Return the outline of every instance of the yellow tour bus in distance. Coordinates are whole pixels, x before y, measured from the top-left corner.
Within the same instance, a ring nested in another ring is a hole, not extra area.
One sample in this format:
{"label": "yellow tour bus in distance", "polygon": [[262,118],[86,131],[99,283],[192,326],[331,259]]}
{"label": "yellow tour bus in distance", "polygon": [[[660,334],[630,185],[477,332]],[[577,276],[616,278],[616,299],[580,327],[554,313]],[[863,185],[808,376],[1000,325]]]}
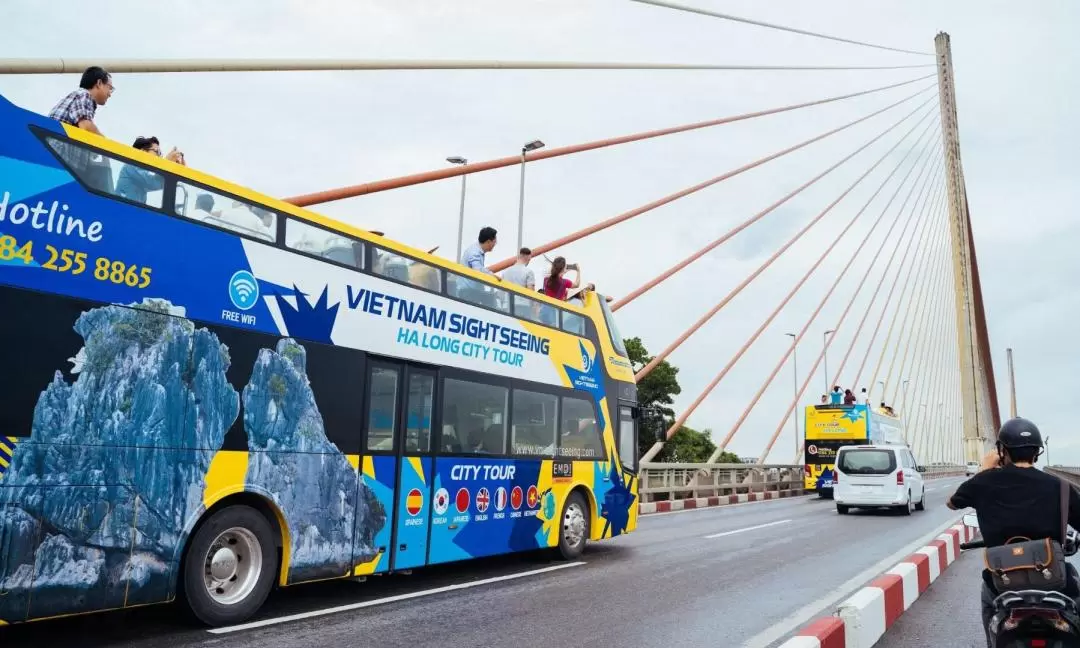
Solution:
{"label": "yellow tour bus in distance", "polygon": [[899,418],[863,404],[848,405],[834,404],[806,405],[804,416],[805,441],[804,446],[804,489],[817,492],[821,497],[831,498],[835,476],[835,457],[839,448],[846,445],[882,443],[905,443]]}

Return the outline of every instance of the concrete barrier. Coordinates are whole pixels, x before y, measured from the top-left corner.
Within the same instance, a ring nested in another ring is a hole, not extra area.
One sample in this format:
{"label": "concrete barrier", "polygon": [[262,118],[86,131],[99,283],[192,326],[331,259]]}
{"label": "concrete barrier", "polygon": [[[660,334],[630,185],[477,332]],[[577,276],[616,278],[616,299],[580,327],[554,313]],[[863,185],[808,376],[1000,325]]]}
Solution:
{"label": "concrete barrier", "polygon": [[[754,492],[682,499],[665,500],[639,503],[639,515],[706,508],[810,495],[814,491],[806,491],[801,488],[793,488],[782,490],[770,490]],[[950,477],[964,476],[963,470],[956,472],[939,473],[923,477],[928,480]]]}
{"label": "concrete barrier", "polygon": [[780,648],[869,648],[875,645],[896,621],[960,554],[960,543],[970,541],[974,535],[974,530],[961,524],[952,524],[927,545],[906,558],[861,589],[839,605],[834,615],[816,620],[799,630],[794,637],[783,643]]}

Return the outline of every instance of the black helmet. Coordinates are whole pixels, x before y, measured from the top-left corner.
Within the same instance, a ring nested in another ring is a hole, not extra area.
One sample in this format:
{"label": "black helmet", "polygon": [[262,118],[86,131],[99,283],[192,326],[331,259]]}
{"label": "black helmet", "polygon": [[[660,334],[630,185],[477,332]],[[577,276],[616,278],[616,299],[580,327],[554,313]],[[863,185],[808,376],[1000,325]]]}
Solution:
{"label": "black helmet", "polygon": [[1011,449],[1016,448],[1031,447],[1040,448],[1044,446],[1041,434],[1036,425],[1027,419],[1017,417],[1006,421],[1001,427],[998,434],[997,442],[1001,447]]}

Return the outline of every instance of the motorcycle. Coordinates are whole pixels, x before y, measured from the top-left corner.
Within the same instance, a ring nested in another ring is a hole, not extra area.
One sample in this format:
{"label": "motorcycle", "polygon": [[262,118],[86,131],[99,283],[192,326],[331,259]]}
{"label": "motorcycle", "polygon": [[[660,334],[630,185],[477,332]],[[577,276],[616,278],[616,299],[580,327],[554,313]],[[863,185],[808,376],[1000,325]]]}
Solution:
{"label": "motorcycle", "polygon": [[[1080,611],[1075,600],[1060,591],[1034,590],[1011,591],[999,594],[993,601],[994,613],[989,624],[990,648],[1080,648]],[[1080,548],[1080,533],[1069,527],[1063,549],[1065,556],[1073,556]],[[961,551],[985,547],[984,541],[980,539],[960,544]],[[963,524],[974,529],[979,529],[977,516],[972,513],[964,515]]]}

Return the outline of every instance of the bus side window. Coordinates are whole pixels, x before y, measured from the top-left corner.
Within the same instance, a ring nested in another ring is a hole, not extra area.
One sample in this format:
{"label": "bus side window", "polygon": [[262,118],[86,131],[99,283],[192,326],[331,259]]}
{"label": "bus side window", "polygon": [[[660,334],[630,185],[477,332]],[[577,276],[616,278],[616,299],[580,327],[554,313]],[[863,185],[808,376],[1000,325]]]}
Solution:
{"label": "bus side window", "polygon": [[359,269],[363,269],[364,255],[363,243],[346,236],[308,224],[292,218],[286,219],[285,244],[289,248]]}
{"label": "bus side window", "polygon": [[482,282],[453,273],[447,272],[447,294],[452,297],[466,302],[496,310],[503,313],[510,313],[510,303],[508,291],[492,287]]}
{"label": "bus side window", "polygon": [[158,209],[162,207],[165,176],[146,167],[117,159],[77,144],[47,137],[48,145],[78,179],[90,189]]}
{"label": "bus side window", "polygon": [[513,297],[514,316],[553,327],[557,327],[558,323],[559,309],[551,305],[516,294]]}
{"label": "bus side window", "polygon": [[620,406],[619,411],[618,451],[621,463],[630,470],[635,470],[637,465],[637,427],[633,410],[626,406]]}
{"label": "bus side window", "polygon": [[372,247],[372,271],[377,275],[397,280],[421,288],[435,292],[441,292],[442,286],[442,270],[436,267],[418,260],[405,257],[377,247]]}
{"label": "bus side window", "polygon": [[508,411],[509,389],[505,387],[456,379],[446,378],[443,382],[443,424],[453,426],[464,454],[493,455],[504,455],[506,448],[506,426]]}
{"label": "bus side window", "polygon": [[596,416],[596,411],[592,402],[583,398],[571,397],[562,397],[562,401],[560,446],[558,452],[559,456],[571,459],[591,460],[604,458],[604,451]]}
{"label": "bus side window", "polygon": [[276,239],[277,214],[266,209],[243,201],[182,182],[177,182],[177,197],[184,196],[185,203],[181,206],[178,202],[174,207],[176,214],[185,218],[273,243]]}
{"label": "bus side window", "polygon": [[398,402],[399,369],[382,366],[372,366],[369,375],[369,406],[366,447],[367,451],[394,451],[394,439]]}
{"label": "bus side window", "polygon": [[586,334],[586,329],[585,318],[578,314],[567,311],[562,311],[562,326],[563,330],[576,335],[583,336]]}
{"label": "bus side window", "polygon": [[558,397],[554,395],[523,390],[515,389],[513,393],[513,414],[512,419],[511,454],[521,456],[536,456],[553,457],[558,439],[557,411]]}

